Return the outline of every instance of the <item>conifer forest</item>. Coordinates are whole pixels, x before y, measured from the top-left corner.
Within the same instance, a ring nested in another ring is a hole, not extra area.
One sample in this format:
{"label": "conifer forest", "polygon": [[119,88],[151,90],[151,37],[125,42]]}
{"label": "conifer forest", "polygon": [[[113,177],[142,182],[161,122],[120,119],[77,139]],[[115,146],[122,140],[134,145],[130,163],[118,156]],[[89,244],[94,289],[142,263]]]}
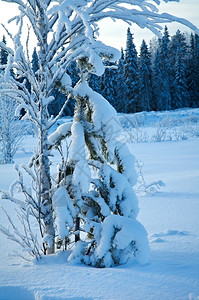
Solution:
{"label": "conifer forest", "polygon": [[[129,27],[126,36],[126,49],[121,48],[121,57],[117,62],[111,63],[107,60],[105,72],[101,77],[94,74],[88,74],[88,80],[89,86],[108,100],[118,113],[134,113],[144,111],[158,111],[171,110],[188,107],[193,108],[199,107],[199,36],[194,33],[188,34],[177,30],[175,35],[170,36],[169,31],[166,25],[161,39],[154,36],[148,46],[144,39],[143,40],[140,49],[136,49],[134,42],[133,34]],[[60,90],[55,88],[52,94],[55,99],[49,105],[48,109],[50,115],[57,115],[65,101],[65,95]],[[79,80],[80,71],[74,61],[68,67],[67,71],[71,78],[74,87]],[[35,47],[31,59],[32,69],[35,74],[39,68],[38,55]],[[70,101],[64,110],[63,116],[72,116],[74,112],[74,102]],[[7,63],[7,53],[1,48],[0,55],[0,64],[3,65]],[[4,36],[3,41],[6,41]],[[27,80],[27,86],[29,85]]]}

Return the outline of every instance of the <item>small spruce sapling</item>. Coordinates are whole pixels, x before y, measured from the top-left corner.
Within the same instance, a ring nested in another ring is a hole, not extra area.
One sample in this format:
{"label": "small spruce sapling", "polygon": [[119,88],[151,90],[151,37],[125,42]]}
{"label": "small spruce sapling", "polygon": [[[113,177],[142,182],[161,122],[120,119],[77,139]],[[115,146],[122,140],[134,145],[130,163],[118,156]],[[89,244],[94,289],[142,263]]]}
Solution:
{"label": "small spruce sapling", "polygon": [[[76,223],[80,220],[75,229],[78,233],[78,238],[73,252],[70,257],[71,260],[75,259],[90,265],[101,267],[107,267],[112,266],[126,262],[131,255],[140,256],[144,255],[147,262],[149,250],[147,235],[143,227],[136,219],[139,210],[137,198],[132,187],[136,182],[137,177],[134,166],[135,158],[129,151],[124,141],[120,141],[122,129],[115,110],[106,99],[91,89],[83,78],[76,87],[75,92],[76,103],[74,120],[71,127],[72,145],[72,153],[71,157],[66,164],[68,170],[70,166],[71,173],[67,174],[65,170],[61,178],[65,177],[65,186],[67,191],[70,195],[76,211]],[[122,233],[129,239],[127,243],[115,242]],[[59,133],[59,128],[54,136],[57,140],[61,139],[65,136]],[[142,234],[138,237],[133,235],[132,232],[136,232],[138,226]]]}

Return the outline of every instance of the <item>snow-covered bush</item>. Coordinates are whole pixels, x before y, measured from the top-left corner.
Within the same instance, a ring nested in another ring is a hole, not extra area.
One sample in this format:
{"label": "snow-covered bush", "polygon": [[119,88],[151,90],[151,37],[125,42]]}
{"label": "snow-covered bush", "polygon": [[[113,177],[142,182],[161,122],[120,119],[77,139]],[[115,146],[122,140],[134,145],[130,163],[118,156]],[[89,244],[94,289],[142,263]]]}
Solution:
{"label": "snow-covered bush", "polygon": [[[69,209],[68,204],[62,207],[59,212],[55,206],[57,222],[57,232],[60,239],[68,238],[69,232],[74,233],[74,227],[71,216],[76,215],[75,231],[77,243],[70,259],[77,259],[87,264],[99,267],[105,267],[112,266],[126,262],[130,256],[142,257],[142,261],[147,261],[149,250],[146,233],[144,229],[140,230],[138,236],[136,236],[137,228],[143,226],[136,219],[138,212],[138,201],[132,187],[137,182],[137,175],[134,166],[135,160],[134,156],[130,153],[125,143],[120,141],[122,133],[122,128],[117,116],[116,112],[109,102],[90,88],[84,80],[76,86],[75,94],[76,102],[74,120],[72,124],[62,125],[48,138],[51,143],[53,140],[56,145],[60,145],[62,140],[71,135],[72,139],[72,153],[65,162],[64,168],[59,168],[59,175],[56,182],[59,188],[54,197],[59,200],[66,201],[70,200],[74,205]],[[121,234],[125,236],[127,240],[124,244],[116,243],[115,235],[117,231],[121,231]],[[104,245],[107,231],[110,231],[108,247]],[[100,258],[99,251],[103,244],[104,250],[103,254]],[[65,192],[65,200],[62,198]],[[107,259],[107,254],[110,259]]]}
{"label": "snow-covered bush", "polygon": [[137,182],[135,187],[135,191],[138,193],[141,193],[145,195],[151,195],[157,192],[160,188],[165,186],[165,183],[161,180],[154,181],[150,183],[148,183],[146,182],[144,177],[143,170],[144,163],[140,161],[137,160],[135,165],[138,177]]}
{"label": "snow-covered bush", "polygon": [[174,125],[173,119],[166,116],[165,118],[159,121],[156,125],[156,131],[155,133],[152,137],[152,141],[159,142],[167,140],[171,140],[172,138],[168,131],[172,129]]}
{"label": "snow-covered bush", "polygon": [[30,261],[25,254],[25,253],[29,253],[30,256],[37,259],[41,258],[42,254],[43,254],[40,243],[38,242],[38,238],[36,233],[33,231],[34,226],[32,226],[33,216],[31,211],[31,207],[25,209],[15,210],[15,212],[17,216],[22,228],[18,228],[15,223],[9,215],[6,210],[3,209],[4,212],[9,222],[10,227],[6,228],[0,224],[0,232],[1,232],[6,235],[9,239],[15,242],[21,246],[23,250],[23,253],[16,253],[15,251],[15,254],[25,260]]}
{"label": "snow-covered bush", "polygon": [[191,109],[187,115],[179,114],[179,110],[177,110],[179,117],[176,116],[176,111],[170,111],[169,117],[167,111],[158,113],[151,112],[146,116],[144,112],[133,115],[119,115],[119,119],[123,127],[126,139],[130,143],[134,142],[138,143],[147,142],[158,142],[167,141],[184,140],[195,137],[198,137],[198,132],[199,127],[198,122],[199,122],[198,109]]}

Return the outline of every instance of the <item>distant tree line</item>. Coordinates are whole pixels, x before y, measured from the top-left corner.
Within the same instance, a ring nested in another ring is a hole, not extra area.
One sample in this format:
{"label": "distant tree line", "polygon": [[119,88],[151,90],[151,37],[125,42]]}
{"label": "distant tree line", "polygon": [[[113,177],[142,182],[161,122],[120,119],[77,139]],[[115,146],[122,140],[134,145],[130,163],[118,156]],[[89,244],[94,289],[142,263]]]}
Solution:
{"label": "distant tree line", "polygon": [[[132,113],[143,111],[154,111],[171,110],[184,107],[199,107],[199,36],[195,34],[186,35],[177,30],[176,34],[170,37],[167,26],[164,30],[162,38],[152,40],[149,46],[143,39],[138,55],[133,39],[133,35],[128,27],[127,33],[126,50],[121,49],[121,59],[116,63],[105,62],[107,67],[103,76],[99,77],[93,74],[89,74],[88,81],[91,88],[102,95],[113,105],[117,112]],[[49,113],[56,116],[65,101],[65,95],[60,92],[58,88],[53,91],[54,100],[49,105]],[[71,78],[74,85],[79,81],[79,71],[75,62],[70,65],[67,71]],[[37,53],[35,47],[32,57],[32,68],[36,75],[39,67]],[[74,106],[74,102],[71,100],[64,110],[64,115],[73,115]],[[7,64],[7,54],[2,50],[0,54],[0,64]]]}
{"label": "distant tree line", "polygon": [[126,49],[121,51],[121,57],[116,65],[108,65],[104,75],[100,78],[94,75],[90,75],[89,83],[92,88],[103,95],[115,108],[118,112],[133,113],[143,111],[154,111],[171,110],[186,107],[199,107],[199,36],[196,34],[191,34],[188,36],[178,30],[174,36],[170,37],[166,26],[164,32],[162,39],[155,39],[150,42],[150,47],[143,39],[140,49],[140,53],[138,54],[134,43],[132,34],[128,27],[127,34]]}

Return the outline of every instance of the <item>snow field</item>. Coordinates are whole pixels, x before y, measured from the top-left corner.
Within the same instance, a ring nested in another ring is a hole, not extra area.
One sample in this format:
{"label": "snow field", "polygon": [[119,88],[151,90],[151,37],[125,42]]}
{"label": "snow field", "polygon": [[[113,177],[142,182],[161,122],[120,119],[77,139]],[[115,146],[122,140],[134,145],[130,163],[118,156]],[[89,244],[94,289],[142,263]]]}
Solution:
{"label": "snow field", "polygon": [[[135,260],[131,260],[125,265],[119,267],[103,269],[98,269],[72,263],[66,263],[68,253],[61,252],[56,255],[45,257],[39,262],[26,262],[16,256],[12,256],[12,251],[21,251],[20,247],[0,234],[0,300],[64,300],[68,299],[79,300],[97,299],[114,300],[144,300],[196,300],[199,296],[199,183],[199,138],[193,138],[185,140],[128,144],[130,151],[135,155],[137,159],[144,162],[143,171],[145,181],[149,183],[160,179],[166,183],[164,187],[152,195],[146,195],[138,194],[139,208],[138,220],[146,228],[149,238],[151,250],[150,260],[147,265],[140,265]],[[0,188],[7,189],[10,183],[16,178],[13,165],[0,165]],[[18,164],[28,161],[31,155],[30,151],[36,140],[28,135],[24,141],[27,152],[18,151],[14,160]],[[1,205],[7,209],[14,217],[15,212],[9,202],[1,201]],[[0,210],[0,222],[6,225],[5,215]],[[59,157],[54,157],[55,162],[59,161]]]}

